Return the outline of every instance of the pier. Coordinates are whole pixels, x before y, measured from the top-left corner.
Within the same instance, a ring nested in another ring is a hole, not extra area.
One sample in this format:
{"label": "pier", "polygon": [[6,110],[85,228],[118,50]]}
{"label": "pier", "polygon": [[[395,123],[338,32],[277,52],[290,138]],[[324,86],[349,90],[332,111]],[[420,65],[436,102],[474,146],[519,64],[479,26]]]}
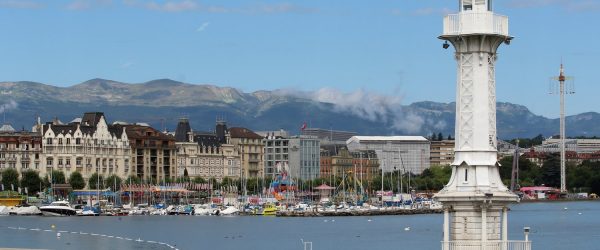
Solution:
{"label": "pier", "polygon": [[349,210],[327,211],[278,211],[276,216],[281,217],[325,217],[348,216],[371,216],[394,215],[405,215],[428,214],[436,214],[444,212],[442,209],[431,209],[427,208],[419,209],[388,208],[389,209],[369,210]]}

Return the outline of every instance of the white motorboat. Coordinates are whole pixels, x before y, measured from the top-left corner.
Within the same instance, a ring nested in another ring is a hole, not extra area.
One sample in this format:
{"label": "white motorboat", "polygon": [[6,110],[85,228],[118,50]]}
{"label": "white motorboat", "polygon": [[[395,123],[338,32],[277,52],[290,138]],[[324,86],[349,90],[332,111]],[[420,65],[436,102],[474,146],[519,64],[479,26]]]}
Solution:
{"label": "white motorboat", "polygon": [[76,210],[70,206],[70,204],[66,201],[57,201],[53,202],[49,205],[40,207],[40,210],[44,216],[73,216],[77,214]]}
{"label": "white motorboat", "polygon": [[226,208],[220,211],[220,215],[226,216],[229,215],[235,215],[239,213],[239,209],[238,209],[233,206],[227,206]]}

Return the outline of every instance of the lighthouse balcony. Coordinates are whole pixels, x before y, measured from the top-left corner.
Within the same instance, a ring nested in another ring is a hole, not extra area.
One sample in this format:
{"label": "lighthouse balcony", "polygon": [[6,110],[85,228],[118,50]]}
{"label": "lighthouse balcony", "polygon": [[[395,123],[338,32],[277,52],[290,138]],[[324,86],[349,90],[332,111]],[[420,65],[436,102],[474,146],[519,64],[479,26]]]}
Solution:
{"label": "lighthouse balcony", "polygon": [[508,29],[508,17],[506,16],[496,14],[492,12],[462,12],[457,14],[450,14],[444,17],[444,28],[442,37],[453,36],[482,34],[483,35],[492,35],[509,36]]}
{"label": "lighthouse balcony", "polygon": [[442,249],[445,250],[531,250],[531,241],[476,241],[442,241]]}

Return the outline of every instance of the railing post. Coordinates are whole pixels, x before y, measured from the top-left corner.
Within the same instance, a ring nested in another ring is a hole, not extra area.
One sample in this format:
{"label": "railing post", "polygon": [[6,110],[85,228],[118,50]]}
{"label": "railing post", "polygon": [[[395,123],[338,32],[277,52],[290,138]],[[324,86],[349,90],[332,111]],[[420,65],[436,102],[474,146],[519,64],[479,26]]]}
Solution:
{"label": "railing post", "polygon": [[507,207],[503,207],[502,212],[502,234],[503,250],[507,250],[508,248],[508,225],[507,219],[508,221]]}
{"label": "railing post", "polygon": [[449,209],[448,207],[444,207],[444,214],[443,233],[443,239],[444,243],[443,250],[449,250],[449,245],[448,247],[449,241]]}

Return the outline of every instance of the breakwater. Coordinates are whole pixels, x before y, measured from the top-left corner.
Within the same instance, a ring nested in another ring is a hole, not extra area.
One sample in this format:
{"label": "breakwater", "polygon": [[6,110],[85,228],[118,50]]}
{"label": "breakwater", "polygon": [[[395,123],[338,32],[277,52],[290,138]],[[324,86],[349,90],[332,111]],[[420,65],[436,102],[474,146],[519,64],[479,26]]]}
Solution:
{"label": "breakwater", "polygon": [[444,212],[442,209],[426,209],[428,208],[420,209],[395,209],[389,208],[391,209],[365,210],[348,210],[326,211],[278,211],[276,216],[283,217],[323,217],[346,216],[371,216],[394,215],[404,215],[427,214],[435,214]]}

